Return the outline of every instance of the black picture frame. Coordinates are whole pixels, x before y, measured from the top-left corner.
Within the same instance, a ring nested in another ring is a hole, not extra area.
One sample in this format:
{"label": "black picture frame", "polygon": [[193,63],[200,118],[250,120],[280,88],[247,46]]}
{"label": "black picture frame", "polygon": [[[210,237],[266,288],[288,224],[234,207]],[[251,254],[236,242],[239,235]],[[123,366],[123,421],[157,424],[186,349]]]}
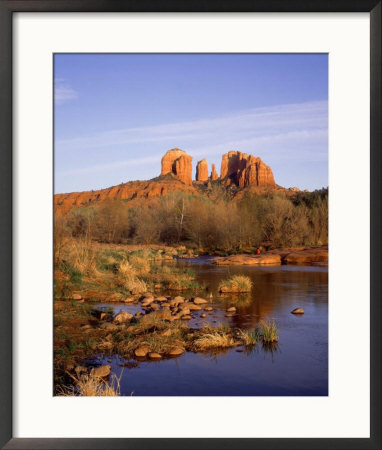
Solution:
{"label": "black picture frame", "polygon": [[[381,218],[382,194],[381,185],[382,172],[381,143],[381,0],[371,0],[195,0],[191,3],[180,0],[0,0],[0,216],[0,270],[1,302],[0,325],[0,445],[7,449],[157,449],[268,449],[381,449],[381,322],[381,275],[382,236]],[[262,439],[201,438],[122,439],[55,439],[39,438],[27,439],[13,438],[12,427],[12,229],[12,27],[12,15],[17,12],[222,12],[370,12],[370,74],[371,78],[370,107],[370,147],[371,237],[370,248],[371,314],[370,318],[371,332],[371,377],[370,381],[371,395],[370,409],[371,425],[371,439],[333,439],[329,438],[311,439]]]}

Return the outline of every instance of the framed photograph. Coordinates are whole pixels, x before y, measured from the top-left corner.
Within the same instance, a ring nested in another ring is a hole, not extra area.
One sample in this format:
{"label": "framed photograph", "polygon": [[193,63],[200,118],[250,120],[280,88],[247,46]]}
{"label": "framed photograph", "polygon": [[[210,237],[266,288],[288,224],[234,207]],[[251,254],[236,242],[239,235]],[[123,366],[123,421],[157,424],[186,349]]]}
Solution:
{"label": "framed photograph", "polygon": [[0,1],[1,59],[1,277],[3,289],[1,323],[1,446],[7,449],[70,448],[346,448],[381,449],[381,145],[381,2],[375,1],[330,2],[279,1],[180,4],[175,2],[17,1]]}

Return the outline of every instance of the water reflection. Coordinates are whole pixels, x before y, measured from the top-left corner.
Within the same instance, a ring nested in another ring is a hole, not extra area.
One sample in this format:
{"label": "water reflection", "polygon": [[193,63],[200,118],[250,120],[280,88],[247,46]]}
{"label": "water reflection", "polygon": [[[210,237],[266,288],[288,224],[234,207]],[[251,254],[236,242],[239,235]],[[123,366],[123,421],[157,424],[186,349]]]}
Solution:
{"label": "water reflection", "polygon": [[[277,324],[280,338],[278,343],[264,344],[260,342],[251,347],[242,346],[205,353],[188,352],[178,358],[153,362],[143,361],[135,365],[134,361],[127,361],[115,355],[111,359],[112,371],[118,375],[124,369],[121,385],[122,395],[129,395],[133,390],[136,395],[328,395],[328,271],[326,267],[279,266],[267,267],[219,267],[199,263],[191,265],[199,282],[207,283],[210,290],[199,292],[194,291],[181,294],[187,297],[198,295],[211,300],[214,309],[204,320],[199,316],[203,311],[193,313],[195,317],[187,323],[192,327],[208,324],[217,325],[224,322],[233,328],[254,329],[261,321],[274,319]],[[218,285],[221,280],[235,274],[248,275],[254,284],[250,294],[219,294]],[[116,313],[121,309],[131,312],[137,311],[138,305],[114,305]],[[225,309],[234,304],[238,312],[231,317],[225,317]],[[306,313],[302,316],[297,316],[290,313],[295,307],[302,307]],[[190,262],[180,260],[178,264],[190,267]],[[108,359],[98,358],[99,363],[107,363]],[[175,293],[163,291],[162,295],[172,295]]]}

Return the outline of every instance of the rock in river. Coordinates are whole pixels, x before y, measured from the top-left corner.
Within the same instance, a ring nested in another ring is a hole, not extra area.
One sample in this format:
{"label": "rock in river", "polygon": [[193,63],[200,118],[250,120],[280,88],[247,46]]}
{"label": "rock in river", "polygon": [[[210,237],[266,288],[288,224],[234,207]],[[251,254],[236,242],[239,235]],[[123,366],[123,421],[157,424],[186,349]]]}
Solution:
{"label": "rock in river", "polygon": [[157,360],[162,359],[162,356],[158,353],[154,352],[150,352],[149,355],[148,355],[150,359]]}
{"label": "rock in river", "polygon": [[179,347],[175,347],[169,350],[168,355],[173,356],[178,356],[184,353],[186,351],[183,348]]}
{"label": "rock in river", "polygon": [[136,349],[134,353],[136,357],[147,357],[145,356],[149,353],[150,349],[148,345],[142,345]]}
{"label": "rock in river", "polygon": [[290,312],[293,314],[304,314],[304,310],[301,308],[296,308]]}
{"label": "rock in river", "polygon": [[100,328],[103,329],[110,331],[114,331],[118,330],[118,326],[109,322],[105,322],[101,324]]}
{"label": "rock in river", "polygon": [[201,306],[200,306],[196,304],[190,303],[185,304],[187,305],[189,310],[194,311],[198,311],[202,309]]}
{"label": "rock in river", "polygon": [[208,301],[204,299],[199,297],[195,297],[193,300],[193,303],[197,305],[205,304],[209,302]]}
{"label": "rock in river", "polygon": [[127,312],[123,311],[122,311],[116,315],[113,320],[114,323],[125,323],[130,322],[133,317],[133,315]]}
{"label": "rock in river", "polygon": [[109,365],[106,365],[95,368],[93,368],[90,373],[93,376],[99,378],[107,377],[110,373],[111,369],[111,366]]}

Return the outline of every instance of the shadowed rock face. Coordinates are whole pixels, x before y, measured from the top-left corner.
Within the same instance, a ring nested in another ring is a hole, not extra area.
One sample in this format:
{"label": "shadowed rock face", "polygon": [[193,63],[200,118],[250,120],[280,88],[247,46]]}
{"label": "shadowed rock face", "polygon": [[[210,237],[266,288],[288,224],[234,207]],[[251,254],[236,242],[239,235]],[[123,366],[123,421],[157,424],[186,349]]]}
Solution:
{"label": "shadowed rock face", "polygon": [[196,181],[207,181],[208,179],[208,164],[206,159],[203,159],[197,163],[196,172]]}
{"label": "shadowed rock face", "polygon": [[165,175],[171,173],[175,175],[175,177],[186,184],[192,184],[192,157],[179,148],[174,149],[170,150],[162,157],[161,164],[161,175]]}
{"label": "shadowed rock face", "polygon": [[223,155],[221,166],[221,179],[227,178],[238,186],[240,187],[255,186],[276,186],[271,168],[264,163],[260,158],[237,151],[231,151]]}
{"label": "shadowed rock face", "polygon": [[212,164],[211,175],[211,180],[217,180],[219,178],[217,173],[216,171],[215,164]]}

